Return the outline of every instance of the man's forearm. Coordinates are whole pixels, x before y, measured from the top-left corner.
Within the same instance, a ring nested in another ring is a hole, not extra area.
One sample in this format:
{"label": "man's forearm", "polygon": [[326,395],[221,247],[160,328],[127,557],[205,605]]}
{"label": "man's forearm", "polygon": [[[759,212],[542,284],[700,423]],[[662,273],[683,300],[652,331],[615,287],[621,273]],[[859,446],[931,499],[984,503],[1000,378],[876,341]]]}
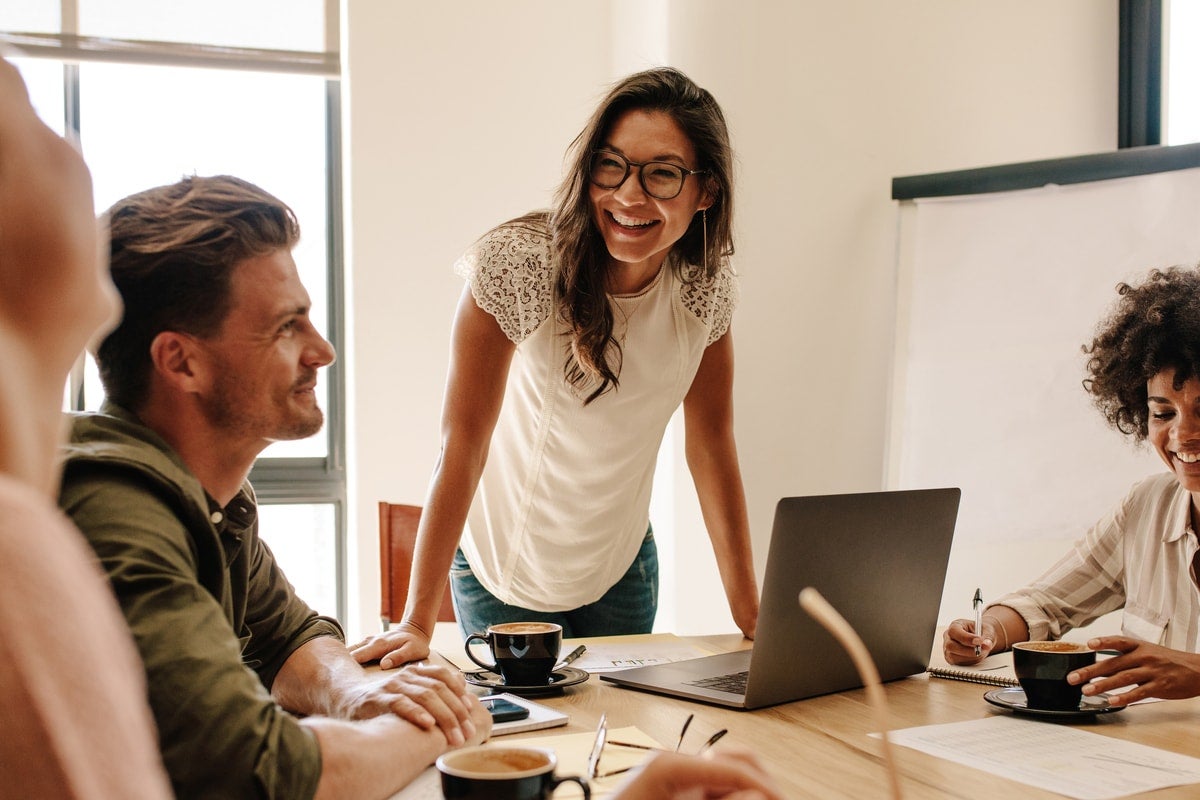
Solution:
{"label": "man's forearm", "polygon": [[343,643],[332,637],[321,637],[308,641],[292,653],[279,671],[271,688],[271,694],[282,707],[293,713],[339,717],[350,717],[350,695],[361,692],[366,679],[365,671],[350,655]]}
{"label": "man's forearm", "polygon": [[302,720],[301,724],[314,732],[320,746],[322,768],[315,799],[352,797],[364,800],[389,797],[409,783],[447,748],[446,740],[439,730],[423,731],[394,716],[385,715],[370,720],[351,722],[318,717]]}

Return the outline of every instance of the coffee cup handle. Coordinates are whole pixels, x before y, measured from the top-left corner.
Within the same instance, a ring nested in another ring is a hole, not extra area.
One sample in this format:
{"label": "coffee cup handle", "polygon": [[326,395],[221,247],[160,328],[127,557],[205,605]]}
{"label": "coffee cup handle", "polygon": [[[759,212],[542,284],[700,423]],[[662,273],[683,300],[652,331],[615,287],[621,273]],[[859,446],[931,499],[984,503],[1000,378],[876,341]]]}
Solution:
{"label": "coffee cup handle", "polygon": [[477,640],[485,644],[490,644],[487,638],[484,634],[473,633],[466,638],[464,646],[466,654],[471,661],[486,670],[494,673],[498,673],[498,669],[496,664],[487,664],[479,660],[473,653],[470,646],[473,640]]}
{"label": "coffee cup handle", "polygon": [[553,779],[552,792],[556,790],[562,783],[575,783],[582,789],[584,800],[590,800],[591,796],[589,783],[585,778],[578,776],[567,776],[565,777],[558,777]]}

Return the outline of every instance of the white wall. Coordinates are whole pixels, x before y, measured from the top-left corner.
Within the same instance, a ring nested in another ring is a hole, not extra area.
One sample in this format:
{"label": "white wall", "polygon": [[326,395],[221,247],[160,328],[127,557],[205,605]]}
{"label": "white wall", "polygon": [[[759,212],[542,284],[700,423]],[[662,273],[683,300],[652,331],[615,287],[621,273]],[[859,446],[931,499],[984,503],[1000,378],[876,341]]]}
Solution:
{"label": "white wall", "polygon": [[[737,234],[743,301],[735,320],[737,431],[760,575],[775,501],[783,495],[870,490],[882,486],[895,284],[896,209],[889,192],[895,176],[1101,151],[1116,147],[1117,3],[1093,0],[993,3],[947,0],[804,2],[689,0],[422,4],[347,0],[344,34],[347,74],[346,134],[351,399],[351,635],[375,629],[378,600],[376,500],[421,502],[438,447],[438,419],[452,311],[461,287],[449,266],[472,239],[502,219],[547,204],[560,173],[563,152],[610,81],[652,62],[677,65],[717,96],[727,114],[738,154]],[[678,543],[665,545],[663,617],[678,632],[732,631],[685,469],[655,507],[674,507]],[[679,441],[669,441],[663,457],[668,469],[680,470]]]}

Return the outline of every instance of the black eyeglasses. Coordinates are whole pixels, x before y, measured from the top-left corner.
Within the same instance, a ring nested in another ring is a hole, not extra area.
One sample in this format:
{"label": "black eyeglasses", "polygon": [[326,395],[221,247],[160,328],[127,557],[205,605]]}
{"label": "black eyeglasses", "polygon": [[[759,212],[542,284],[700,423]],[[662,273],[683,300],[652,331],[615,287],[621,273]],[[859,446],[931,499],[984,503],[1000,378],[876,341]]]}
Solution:
{"label": "black eyeglasses", "polygon": [[674,163],[655,161],[640,163],[630,161],[619,154],[605,150],[597,150],[592,153],[588,179],[596,186],[606,189],[617,189],[627,180],[632,168],[637,167],[639,171],[639,181],[646,194],[657,199],[666,200],[672,199],[679,195],[683,188],[686,177],[690,175],[705,174],[707,170],[690,170]]}
{"label": "black eyeglasses", "polygon": [[[636,743],[624,742],[607,739],[607,729],[606,714],[602,714],[598,725],[592,750],[588,760],[588,776],[590,780],[594,780],[620,774],[633,769],[633,767],[625,767],[603,773],[599,772],[600,757],[606,745],[610,745],[645,750],[664,750],[659,748]],[[716,732],[697,750],[697,754],[702,753],[718,741],[728,733],[728,729],[721,729]],[[677,743],[672,752],[679,752],[685,735],[695,715],[689,714],[682,726]]]}

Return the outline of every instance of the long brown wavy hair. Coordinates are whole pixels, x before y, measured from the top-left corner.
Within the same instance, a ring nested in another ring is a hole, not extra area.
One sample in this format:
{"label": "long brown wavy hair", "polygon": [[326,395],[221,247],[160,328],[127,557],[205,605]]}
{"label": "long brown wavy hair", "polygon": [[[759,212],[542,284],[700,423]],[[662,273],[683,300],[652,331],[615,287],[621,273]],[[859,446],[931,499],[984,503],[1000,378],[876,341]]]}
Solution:
{"label": "long brown wavy hair", "polygon": [[613,336],[614,321],[606,286],[608,251],[591,212],[588,177],[591,152],[601,147],[612,125],[621,115],[633,110],[662,112],[670,116],[690,140],[697,154],[695,169],[704,170],[705,189],[714,200],[703,216],[696,213],[688,229],[672,249],[672,264],[681,281],[709,280],[719,272],[733,252],[732,229],[733,156],[724,115],[713,96],[675,68],[657,68],[630,75],[612,86],[568,151],[569,170],[555,195],[555,206],[549,217],[556,270],[555,301],[558,317],[570,333],[570,348],[563,370],[567,381],[581,391],[596,385],[586,396],[585,405],[619,384],[620,346]]}

